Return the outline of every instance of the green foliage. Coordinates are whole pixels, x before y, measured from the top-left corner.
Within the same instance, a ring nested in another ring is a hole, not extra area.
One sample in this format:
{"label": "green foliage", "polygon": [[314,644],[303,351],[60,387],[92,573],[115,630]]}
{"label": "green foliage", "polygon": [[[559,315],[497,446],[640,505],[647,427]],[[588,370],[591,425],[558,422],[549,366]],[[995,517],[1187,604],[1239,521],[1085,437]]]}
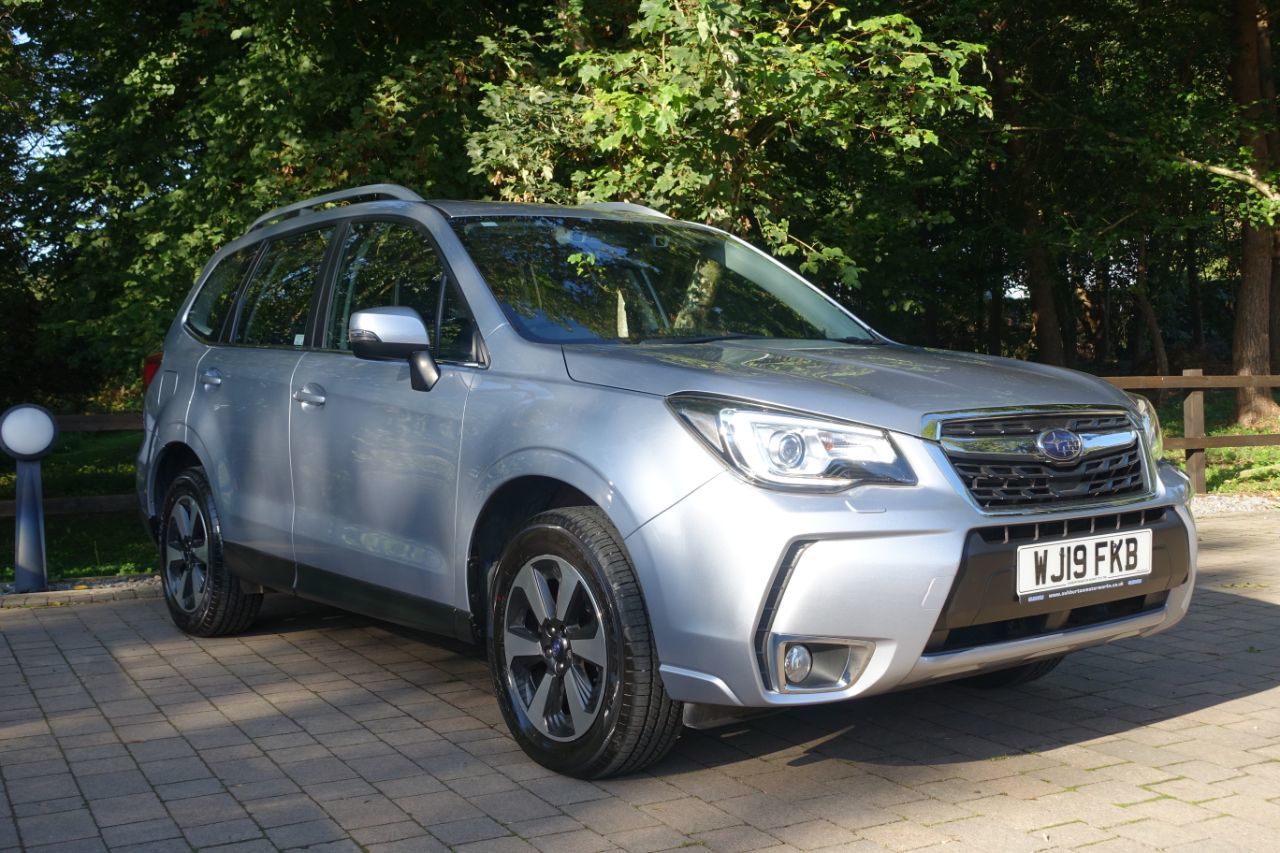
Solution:
{"label": "green foliage", "polygon": [[[74,0],[65,4],[37,3],[13,8],[6,33],[19,29],[31,38],[20,50],[25,60],[47,72],[43,85],[52,95],[41,116],[48,136],[24,190],[22,219],[42,281],[38,360],[57,363],[40,390],[63,398],[87,395],[106,382],[137,385],[142,357],[156,349],[175,309],[209,255],[267,208],[333,188],[380,181],[401,182],[435,195],[475,195],[462,141],[474,114],[475,37],[494,25],[488,16],[452,3],[433,3],[407,16],[401,4],[322,2],[304,7],[271,0],[230,4],[214,0],[182,4],[117,0]],[[0,400],[17,394],[0,387]]]}
{"label": "green foliage", "polygon": [[[980,72],[982,49],[974,43],[927,40],[921,28],[901,14],[860,18],[841,5],[823,2],[782,4],[644,0],[622,38],[582,25],[591,19],[579,1],[535,35],[513,27],[484,43],[487,54],[508,64],[510,75],[485,86],[480,111],[486,120],[468,140],[474,172],[488,180],[502,198],[569,203],[618,199],[643,201],[683,218],[709,222],[767,245],[781,256],[795,256],[803,271],[855,285],[860,267],[841,244],[875,209],[861,202],[858,181],[832,182],[833,175],[901,168],[920,161],[922,148],[939,145],[939,125],[950,112],[990,116],[983,86],[961,76],[965,68]],[[822,161],[821,172],[796,168],[798,162]]]}
{"label": "green foliage", "polygon": [[548,201],[635,200],[715,224],[770,249],[891,336],[916,343],[1033,357],[1027,290],[1032,257],[1041,261],[1060,315],[1064,346],[1076,365],[1107,373],[1154,370],[1152,335],[1135,308],[1146,292],[1174,363],[1213,369],[1228,360],[1240,223],[1274,218],[1273,202],[1235,176],[1252,161],[1239,142],[1241,128],[1259,122],[1235,105],[1226,85],[1232,52],[1230,13],[1214,0],[902,3],[881,0],[566,0],[488,4],[254,0],[4,0],[0,16],[0,332],[13,348],[0,362],[0,406],[24,397],[67,408],[136,406],[141,358],[158,349],[171,315],[210,254],[266,209],[316,193],[378,180],[403,183],[426,195]]}

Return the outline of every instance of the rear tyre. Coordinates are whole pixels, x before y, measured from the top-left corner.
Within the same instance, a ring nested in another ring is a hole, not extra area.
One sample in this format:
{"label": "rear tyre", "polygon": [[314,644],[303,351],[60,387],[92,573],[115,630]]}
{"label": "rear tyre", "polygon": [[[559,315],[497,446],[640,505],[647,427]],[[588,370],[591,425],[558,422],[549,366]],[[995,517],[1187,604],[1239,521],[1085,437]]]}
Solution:
{"label": "rear tyre", "polygon": [[489,659],[500,709],[516,741],[533,760],[554,771],[581,778],[598,778],[638,771],[667,755],[681,730],[682,706],[665,694],[647,612],[635,575],[616,530],[597,507],[576,507],[541,513],[513,538],[500,558],[493,582],[488,619]]}
{"label": "rear tyre", "polygon": [[961,683],[984,689],[1000,689],[1025,684],[1043,677],[1056,668],[1063,661],[1064,655],[1005,669],[989,672],[963,679]]}
{"label": "rear tyre", "polygon": [[188,634],[205,637],[236,633],[248,628],[258,613],[263,594],[244,592],[237,577],[227,570],[224,563],[219,518],[208,481],[202,469],[194,467],[184,470],[171,484],[164,502],[159,533],[159,552],[162,584],[168,609],[175,624]]}

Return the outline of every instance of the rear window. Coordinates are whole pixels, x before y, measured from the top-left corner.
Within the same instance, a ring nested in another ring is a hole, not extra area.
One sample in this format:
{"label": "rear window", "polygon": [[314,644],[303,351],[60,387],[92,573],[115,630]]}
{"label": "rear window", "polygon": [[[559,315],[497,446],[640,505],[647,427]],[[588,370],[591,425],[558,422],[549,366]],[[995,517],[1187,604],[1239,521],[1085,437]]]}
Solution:
{"label": "rear window", "polygon": [[255,244],[225,256],[206,277],[187,315],[186,324],[193,334],[206,341],[218,341],[224,323],[232,306],[235,293],[248,271],[259,247]]}

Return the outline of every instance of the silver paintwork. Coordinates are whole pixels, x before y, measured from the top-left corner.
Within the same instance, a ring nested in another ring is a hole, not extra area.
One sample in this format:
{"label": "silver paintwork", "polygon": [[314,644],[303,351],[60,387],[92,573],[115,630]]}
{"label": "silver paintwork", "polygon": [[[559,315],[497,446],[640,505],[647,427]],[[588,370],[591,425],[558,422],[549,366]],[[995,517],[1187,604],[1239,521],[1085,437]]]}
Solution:
{"label": "silver paintwork", "polygon": [[386,306],[351,312],[348,327],[348,335],[351,341],[364,340],[377,343],[417,345],[425,348],[429,346],[429,337],[422,317],[414,308],[400,306]]}
{"label": "silver paintwork", "polygon": [[595,202],[583,205],[589,209],[636,213],[670,219],[671,217],[651,207],[629,202]]}
{"label": "silver paintwork", "polygon": [[[229,245],[213,259],[257,240],[357,215],[384,215],[415,221],[436,242],[475,319],[490,357],[487,365],[441,364],[442,380],[428,393],[411,390],[406,363],[361,361],[348,353],[204,345],[182,326],[193,291],[165,339],[164,376],[146,394],[144,443],[138,459],[138,493],[145,514],[157,516],[156,462],[167,449],[188,448],[207,470],[227,541],[467,611],[469,604],[466,565],[476,526],[491,495],[524,477],[553,478],[578,490],[604,511],[622,536],[645,598],[666,689],[677,700],[733,706],[780,707],[870,695],[1170,627],[1185,615],[1194,578],[1172,592],[1164,609],[1125,621],[940,657],[922,654],[955,577],[966,531],[1023,514],[1042,522],[1088,517],[1113,508],[1174,507],[1187,526],[1194,563],[1195,541],[1186,478],[1148,464],[1150,494],[1101,506],[1030,513],[982,513],[970,499],[936,440],[938,422],[958,416],[1121,408],[1137,422],[1133,404],[1120,390],[1085,374],[1000,358],[881,343],[864,346],[795,341],[736,340],[694,345],[556,346],[528,342],[512,329],[446,221],[448,216],[519,212],[635,219],[644,213],[482,203],[382,201],[309,213],[262,227]],[[916,486],[863,486],[838,494],[797,494],[759,488],[735,476],[676,420],[664,398],[680,390],[720,395],[885,428],[918,478]],[[814,694],[780,692],[761,674],[756,641],[767,597],[789,549],[805,542],[767,629],[771,636],[823,637],[875,644],[861,673],[841,688]],[[320,386],[323,406],[292,396],[309,384]]]}
{"label": "silver paintwork", "polygon": [[368,185],[326,194],[271,210],[254,220],[248,228],[249,233],[275,220],[309,212],[322,205],[358,199],[394,199],[404,201],[423,201],[421,196],[399,185],[385,183]]}

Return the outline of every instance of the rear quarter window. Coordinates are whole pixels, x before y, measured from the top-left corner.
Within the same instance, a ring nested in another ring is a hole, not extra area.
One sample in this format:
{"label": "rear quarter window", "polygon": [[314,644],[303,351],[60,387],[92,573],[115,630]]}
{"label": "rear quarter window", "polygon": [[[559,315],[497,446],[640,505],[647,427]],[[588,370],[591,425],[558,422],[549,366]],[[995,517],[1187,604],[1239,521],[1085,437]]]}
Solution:
{"label": "rear quarter window", "polygon": [[219,339],[225,321],[232,307],[235,293],[249,270],[259,247],[254,245],[239,250],[224,257],[206,277],[189,310],[186,319],[186,327],[197,337],[208,342],[214,342]]}

